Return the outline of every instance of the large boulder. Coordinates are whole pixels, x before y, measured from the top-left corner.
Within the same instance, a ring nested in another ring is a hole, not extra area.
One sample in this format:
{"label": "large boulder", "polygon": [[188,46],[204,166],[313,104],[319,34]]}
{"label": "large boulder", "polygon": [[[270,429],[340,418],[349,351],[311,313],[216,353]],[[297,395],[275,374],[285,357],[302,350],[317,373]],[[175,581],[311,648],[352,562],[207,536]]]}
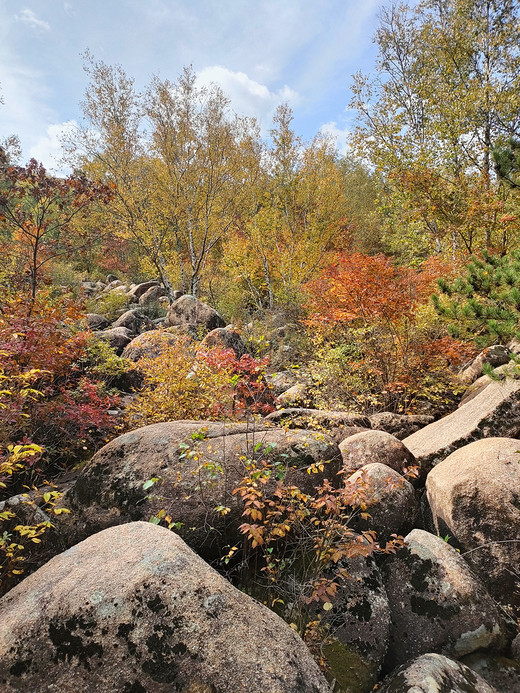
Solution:
{"label": "large boulder", "polygon": [[368,464],[379,463],[387,466],[401,474],[407,469],[415,465],[415,459],[413,455],[407,448],[405,444],[390,434],[383,431],[369,430],[350,436],[340,443],[340,448],[343,460],[343,466],[345,477]]}
{"label": "large boulder", "polygon": [[150,319],[143,313],[139,310],[133,309],[134,310],[129,310],[122,314],[112,325],[113,328],[124,327],[130,330],[132,334],[136,335],[143,331],[153,329],[153,325]]}
{"label": "large boulder", "polygon": [[87,326],[94,331],[99,330],[103,330],[109,327],[110,323],[108,319],[104,316],[100,314],[92,313],[86,313],[85,319]]}
{"label": "large boulder", "polygon": [[397,472],[384,464],[378,463],[372,463],[363,467],[350,476],[347,483],[353,485],[359,485],[360,490],[367,494],[368,500],[367,512],[371,516],[366,519],[359,515],[356,519],[356,527],[361,530],[375,530],[379,542],[388,541],[393,534],[402,534],[410,531],[419,512],[419,504],[412,484]]}
{"label": "large boulder", "polygon": [[272,390],[274,395],[276,396],[281,394],[298,383],[298,375],[292,370],[284,370],[286,371],[281,371],[270,374],[266,374],[265,378]]}
{"label": "large boulder", "polygon": [[276,693],[327,693],[329,687],[299,636],[275,614],[232,586],[191,551],[177,535],[153,524],[140,522],[105,530],[57,556],[7,594],[0,602],[0,686],[3,693],[58,691],[62,693],[111,693],[116,690],[125,693],[172,693],[176,691],[234,693],[257,691]]}
{"label": "large boulder", "polygon": [[378,689],[379,693],[500,693],[470,668],[458,662],[439,654],[430,653],[421,656],[406,664],[390,675],[381,688]]}
{"label": "large boulder", "polygon": [[[147,290],[140,296],[138,301],[140,306],[148,306],[159,303],[160,299],[167,296],[166,289],[160,286],[152,286]],[[166,298],[166,304],[168,301]]]}
{"label": "large boulder", "polygon": [[429,473],[426,484],[428,499],[437,529],[442,534],[448,533],[458,542],[465,560],[479,573],[493,595],[498,599],[520,609],[520,592],[518,582],[520,567],[520,446],[519,440],[508,438],[490,438],[474,442],[454,452]]}
{"label": "large boulder", "polygon": [[[297,486],[309,494],[328,477],[337,485],[341,459],[337,444],[322,434],[304,431],[294,431],[243,424],[228,425],[212,422],[183,422],[154,424],[126,433],[99,450],[81,472],[70,493],[70,501],[74,519],[73,536],[66,540],[68,545],[109,525],[159,516],[160,511],[169,516],[180,534],[196,552],[209,560],[222,558],[224,547],[243,541],[239,528],[242,523],[243,504],[239,493],[232,493],[251,469],[251,464],[267,460],[274,466],[273,481],[263,487],[267,495],[274,490],[275,477],[283,478],[287,484]],[[312,473],[312,465],[325,462],[323,472]]]}
{"label": "large boulder", "polygon": [[173,346],[179,341],[179,337],[163,330],[152,330],[142,333],[133,339],[125,348],[122,354],[123,357],[135,362],[143,358],[154,358],[162,354],[169,346]]}
{"label": "large boulder", "polygon": [[462,370],[458,377],[464,383],[470,384],[482,375],[484,364],[489,364],[493,369],[508,363],[510,359],[510,351],[506,346],[500,345],[494,345],[485,349],[475,358],[471,364]]}
{"label": "large boulder", "polygon": [[232,349],[235,353],[236,357],[239,359],[248,352],[247,348],[238,332],[229,328],[216,328],[207,334],[201,342],[201,349],[205,349],[209,348],[218,347],[222,349]]}
{"label": "large boulder", "polygon": [[495,603],[454,548],[440,538],[415,528],[404,540],[404,546],[384,564],[385,585],[390,605],[392,621],[387,662],[388,668],[393,668],[418,655],[434,651],[457,659],[479,649],[501,649],[506,643],[506,627]]}
{"label": "large boulder", "polygon": [[159,287],[160,285],[158,281],[148,281],[140,283],[134,286],[128,291],[128,295],[134,297],[138,300],[143,295],[149,290],[154,287]]}
{"label": "large boulder", "polygon": [[120,326],[122,327],[115,327],[98,332],[97,335],[100,339],[107,341],[111,348],[119,355],[121,355],[125,347],[129,344],[132,339],[132,333],[128,328]]}
{"label": "large boulder", "polygon": [[288,408],[302,406],[302,407],[306,404],[310,403],[311,398],[309,394],[307,386],[301,382],[294,385],[276,397],[276,403],[278,406]]}
{"label": "large boulder", "polygon": [[188,325],[199,326],[206,331],[210,331],[216,328],[225,327],[226,323],[218,313],[218,312],[192,295],[186,294],[174,301],[171,305],[167,314],[165,322],[165,326]]}
{"label": "large boulder", "polygon": [[421,467],[429,470],[454,451],[478,439],[497,436],[515,437],[520,435],[520,380],[507,379],[503,382],[492,382],[480,394],[452,413],[430,424],[406,438],[402,441],[414,455]]}

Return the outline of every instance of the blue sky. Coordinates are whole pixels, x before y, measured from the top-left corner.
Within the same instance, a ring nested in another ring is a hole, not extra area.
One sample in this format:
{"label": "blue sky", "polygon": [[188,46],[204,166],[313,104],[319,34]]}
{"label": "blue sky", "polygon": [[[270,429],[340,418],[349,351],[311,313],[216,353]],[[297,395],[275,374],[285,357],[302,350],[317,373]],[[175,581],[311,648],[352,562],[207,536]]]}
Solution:
{"label": "blue sky", "polygon": [[354,114],[348,110],[351,75],[359,70],[369,72],[374,66],[376,49],[372,41],[382,0],[30,0],[0,0],[0,93],[4,102],[0,107],[0,139],[12,134],[20,136],[24,160],[34,156],[50,169],[56,168],[60,131],[71,121],[81,122],[80,102],[88,83],[81,55],[87,48],[96,59],[111,64],[119,63],[135,80],[138,88],[144,87],[154,74],[175,81],[184,66],[192,64],[202,82],[218,82],[231,99],[233,108],[240,114],[257,116],[265,133],[269,128],[273,113],[279,102],[288,101],[294,110],[296,132],[308,140],[321,129],[338,137],[338,149],[344,148],[347,134],[354,124]]}

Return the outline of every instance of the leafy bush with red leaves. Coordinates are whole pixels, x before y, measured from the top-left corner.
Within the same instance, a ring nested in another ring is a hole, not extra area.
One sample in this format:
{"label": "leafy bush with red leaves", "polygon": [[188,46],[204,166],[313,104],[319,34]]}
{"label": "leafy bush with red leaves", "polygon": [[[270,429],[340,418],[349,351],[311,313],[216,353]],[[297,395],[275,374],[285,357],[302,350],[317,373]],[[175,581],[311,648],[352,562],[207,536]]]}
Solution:
{"label": "leafy bush with red leaves", "polygon": [[274,408],[272,394],[263,376],[267,362],[245,355],[238,359],[232,349],[214,348],[201,351],[200,345],[180,335],[174,344],[165,346],[159,355],[139,361],[139,367],[145,375],[145,385],[127,411],[127,424],[132,427],[172,420],[191,419],[240,419],[250,414],[271,412]]}
{"label": "leafy bush with red leaves", "polygon": [[[104,443],[115,430],[114,419],[108,415],[108,410],[114,403],[103,389],[103,384],[87,377],[79,364],[90,335],[79,327],[80,307],[68,299],[51,300],[38,297],[29,308],[22,299],[15,299],[4,304],[0,318],[0,368],[10,383],[9,406],[4,406],[0,413],[0,444],[4,447],[9,443],[33,440],[44,448],[42,463],[64,465],[75,462]],[[25,380],[30,380],[32,391],[30,396],[20,384]]]}

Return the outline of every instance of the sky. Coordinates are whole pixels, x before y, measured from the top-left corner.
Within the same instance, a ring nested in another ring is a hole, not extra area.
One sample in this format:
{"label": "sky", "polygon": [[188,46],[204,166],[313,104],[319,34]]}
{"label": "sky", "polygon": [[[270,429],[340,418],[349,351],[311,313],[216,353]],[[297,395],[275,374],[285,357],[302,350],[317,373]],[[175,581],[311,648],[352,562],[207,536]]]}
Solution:
{"label": "sky", "polygon": [[156,75],[174,82],[185,66],[192,65],[201,84],[215,82],[222,87],[237,114],[257,117],[264,133],[269,131],[276,106],[287,101],[294,111],[293,125],[296,133],[308,141],[320,130],[336,137],[339,151],[346,150],[347,134],[354,127],[355,115],[348,107],[353,73],[373,70],[377,51],[372,41],[382,0],[0,0],[0,135],[0,140],[15,133],[21,141],[24,162],[33,156],[52,171],[59,171],[60,132],[82,120],[81,102],[89,81],[83,69],[85,51],[109,65],[120,64],[141,90]]}

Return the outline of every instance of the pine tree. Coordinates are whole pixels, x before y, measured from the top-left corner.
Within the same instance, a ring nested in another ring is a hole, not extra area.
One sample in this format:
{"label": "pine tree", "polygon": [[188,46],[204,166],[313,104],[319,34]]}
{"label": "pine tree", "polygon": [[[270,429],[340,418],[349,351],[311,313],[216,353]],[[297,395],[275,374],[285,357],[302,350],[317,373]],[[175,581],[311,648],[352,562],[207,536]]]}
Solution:
{"label": "pine tree", "polygon": [[467,269],[467,276],[450,283],[442,279],[438,281],[440,295],[433,295],[432,299],[437,313],[453,321],[448,330],[453,337],[471,339],[481,348],[497,342],[504,343],[513,338],[520,338],[520,251],[514,251],[505,256],[495,255],[484,251],[481,258],[472,257]]}

